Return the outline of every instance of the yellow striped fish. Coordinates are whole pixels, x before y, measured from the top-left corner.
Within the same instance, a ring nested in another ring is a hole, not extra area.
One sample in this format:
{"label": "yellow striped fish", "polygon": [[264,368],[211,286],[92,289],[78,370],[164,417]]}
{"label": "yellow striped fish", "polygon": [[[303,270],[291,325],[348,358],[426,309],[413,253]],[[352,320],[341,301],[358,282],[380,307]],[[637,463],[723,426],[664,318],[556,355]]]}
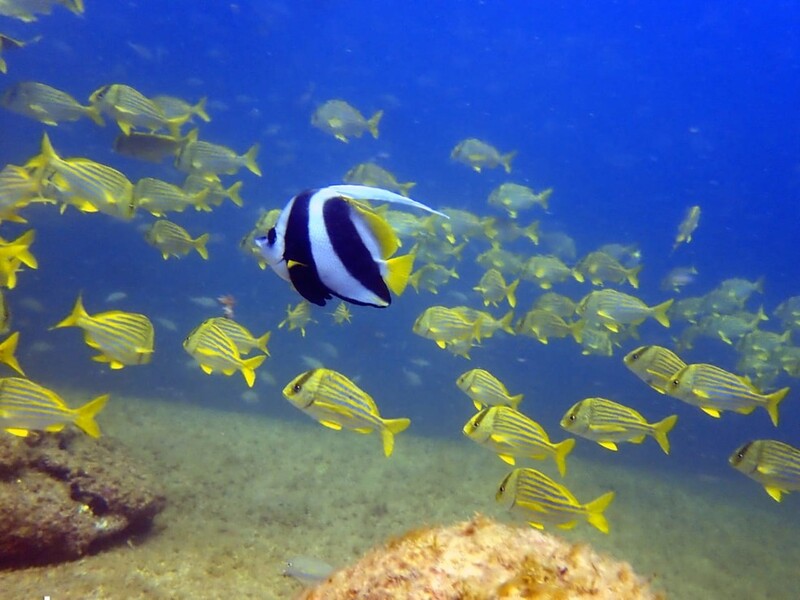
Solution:
{"label": "yellow striped fish", "polygon": [[487,406],[469,420],[463,428],[463,432],[467,437],[497,453],[502,460],[511,465],[515,465],[515,457],[541,460],[551,456],[554,460],[562,477],[566,474],[566,457],[574,447],[576,441],[570,438],[559,443],[552,443],[541,425],[511,407],[505,406]]}
{"label": "yellow striped fish", "polygon": [[146,177],[138,180],[134,187],[133,193],[134,203],[137,207],[147,211],[157,217],[161,217],[168,212],[183,212],[187,207],[192,206],[197,210],[211,211],[210,207],[205,203],[205,199],[209,192],[207,188],[194,193],[190,193],[175,185],[158,179]]}
{"label": "yellow striped fish", "polygon": [[644,417],[634,409],[604,398],[596,397],[582,400],[573,405],[566,413],[560,423],[565,430],[596,442],[601,446],[612,451],[617,451],[617,442],[625,442],[642,443],[648,434],[655,439],[665,454],[669,454],[670,445],[667,436],[677,422],[677,415],[672,415],[656,423],[648,423]]}
{"label": "yellow striped fish", "polygon": [[787,387],[768,394],[762,394],[749,380],[710,364],[690,364],[674,375],[666,393],[671,396],[698,407],[712,417],[719,418],[722,411],[729,410],[748,415],[757,407],[763,407],[768,413],[774,425],[778,425],[778,406],[791,389]]}
{"label": "yellow striped fish", "polygon": [[70,408],[56,393],[27,379],[12,377],[0,379],[0,427],[9,433],[25,438],[32,431],[58,432],[71,422],[93,438],[100,437],[100,430],[94,418],[104,407],[109,397],[107,394],[98,397],[75,409]]}
{"label": "yellow striped fish", "polygon": [[265,354],[247,359],[242,358],[235,342],[218,326],[206,321],[197,326],[185,339],[183,344],[184,350],[195,359],[206,374],[211,374],[218,371],[229,377],[239,370],[249,387],[253,387],[255,380],[255,369],[259,367],[266,358]]}
{"label": "yellow striped fish", "polygon": [[135,211],[133,196],[133,185],[124,174],[113,168],[86,158],[77,158],[63,159],[55,151],[48,136],[44,133],[42,141],[40,154],[29,160],[25,167],[34,168],[46,180],[47,193],[63,202],[62,213],[67,205],[72,205],[84,212],[99,212],[126,219],[132,218]]}
{"label": "yellow striped fish", "polygon": [[107,115],[116,122],[125,135],[129,135],[132,128],[142,128],[153,132],[166,127],[174,137],[178,137],[180,128],[188,119],[190,115],[185,115],[169,118],[157,104],[132,87],[121,84],[112,84],[103,86],[92,93],[89,99],[92,106],[102,113]]}
{"label": "yellow striped fish", "polygon": [[45,124],[54,126],[63,121],[75,121],[83,117],[88,117],[100,126],[104,126],[104,122],[95,108],[91,106],[83,106],[77,100],[67,93],[42,83],[28,81],[15,84],[0,96],[0,105],[11,111],[39,121]]}
{"label": "yellow striped fish", "polygon": [[480,341],[481,337],[481,325],[479,320],[470,320],[453,309],[442,306],[432,306],[423,311],[416,320],[412,328],[413,332],[422,337],[433,340],[442,350],[449,344],[459,340]]}
{"label": "yellow striped fish", "polygon": [[624,356],[624,363],[636,376],[660,393],[665,394],[668,387],[674,375],[688,365],[669,349],[656,345],[640,346]]}
{"label": "yellow striped fish", "polygon": [[480,410],[485,406],[509,406],[516,409],[524,397],[524,394],[511,395],[504,384],[486,370],[476,368],[461,374],[456,381],[456,385],[471,398],[476,409]]}
{"label": "yellow striped fish", "polygon": [[213,317],[203,322],[215,325],[221,329],[234,343],[241,354],[247,354],[255,347],[269,357],[270,354],[267,345],[271,336],[271,331],[267,331],[261,336],[257,338],[246,328],[234,320],[226,317]]}
{"label": "yellow striped fish", "polygon": [[735,451],[728,460],[731,466],[763,485],[767,493],[777,502],[781,502],[781,494],[793,491],[800,491],[800,449],[776,440],[757,440],[746,443]]}
{"label": "yellow striped fish", "polygon": [[256,161],[260,145],[257,143],[252,146],[242,155],[237,155],[235,151],[225,146],[199,140],[186,143],[180,149],[175,161],[176,169],[186,173],[198,173],[219,175],[224,174],[236,174],[242,166],[257,176],[263,175]]}
{"label": "yellow striped fish", "polygon": [[618,333],[623,325],[637,325],[643,322],[646,318],[651,317],[665,327],[671,326],[666,312],[673,303],[671,299],[653,307],[649,307],[637,297],[611,289],[604,289],[592,292],[582,299],[578,306],[578,311],[588,321],[595,323],[599,322],[612,332]]}
{"label": "yellow striped fish", "polygon": [[94,361],[108,363],[111,369],[120,369],[125,366],[149,363],[154,347],[154,328],[149,318],[142,314],[119,311],[110,311],[89,315],[85,309],[80,294],[72,311],[73,312],[50,329],[77,326],[84,331],[84,341],[90,347],[99,351],[99,355],[93,357]]}
{"label": "yellow striped fish", "polygon": [[578,521],[584,519],[603,533],[609,533],[609,525],[603,513],[614,498],[615,493],[611,491],[586,504],[581,504],[568,489],[537,470],[526,468],[516,468],[501,483],[495,497],[498,502],[503,502],[507,509],[522,516],[532,526],[538,529],[543,529],[545,524],[551,524],[563,529],[570,529],[576,525]]}
{"label": "yellow striped fish", "polygon": [[148,243],[159,250],[166,261],[170,256],[179,257],[187,255],[191,250],[195,250],[205,260],[209,259],[206,247],[210,234],[203,234],[194,239],[189,234],[183,227],[165,219],[159,219],[145,232],[145,238]]}
{"label": "yellow striped fish", "polygon": [[336,430],[346,429],[366,434],[377,430],[381,434],[384,453],[387,457],[392,454],[394,443],[394,435],[403,431],[411,424],[408,418],[386,419],[381,417],[378,407],[370,396],[344,375],[329,369],[319,368],[307,371],[294,378],[283,390],[284,397],[291,403],[326,427]]}

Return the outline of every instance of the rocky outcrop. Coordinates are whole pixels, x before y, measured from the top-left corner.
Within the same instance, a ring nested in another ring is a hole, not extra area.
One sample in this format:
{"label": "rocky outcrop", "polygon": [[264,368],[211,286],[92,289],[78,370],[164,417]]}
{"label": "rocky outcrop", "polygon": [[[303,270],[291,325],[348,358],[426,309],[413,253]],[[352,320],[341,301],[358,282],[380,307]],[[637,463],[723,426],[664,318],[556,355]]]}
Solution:
{"label": "rocky outcrop", "polygon": [[434,599],[438,600],[561,599],[651,600],[664,597],[653,592],[646,581],[635,574],[629,565],[598,554],[586,544],[572,544],[557,537],[526,527],[513,527],[477,515],[473,520],[448,527],[429,528],[413,531],[369,552],[354,565],[336,572],[325,581],[301,594],[301,600],[351,600]]}
{"label": "rocky outcrop", "polygon": [[165,506],[165,498],[158,482],[127,456],[124,448],[109,438],[93,439],[73,430],[65,430],[59,433],[31,433],[26,439],[0,432],[0,567],[40,564],[74,559],[148,530],[154,518]]}

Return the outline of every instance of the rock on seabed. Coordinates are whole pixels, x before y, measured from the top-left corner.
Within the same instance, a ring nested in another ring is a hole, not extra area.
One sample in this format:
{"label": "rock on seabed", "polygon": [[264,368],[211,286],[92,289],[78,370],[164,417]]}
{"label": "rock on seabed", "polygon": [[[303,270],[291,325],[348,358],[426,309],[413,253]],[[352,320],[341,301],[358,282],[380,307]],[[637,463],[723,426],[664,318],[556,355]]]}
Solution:
{"label": "rock on seabed", "polygon": [[96,440],[72,430],[56,433],[31,433],[26,439],[0,432],[0,567],[40,564],[75,559],[147,530],[156,514],[165,507],[165,498],[158,482],[130,459],[118,443],[106,438]]}
{"label": "rock on seabed", "polygon": [[526,527],[509,526],[478,515],[469,521],[446,527],[415,530],[370,551],[354,565],[335,572],[326,581],[301,593],[300,600],[414,600],[433,599],[437,600],[586,599],[630,600],[665,599],[665,595],[652,592],[648,582],[635,574],[629,564],[599,555],[586,544],[572,544],[557,537]]}

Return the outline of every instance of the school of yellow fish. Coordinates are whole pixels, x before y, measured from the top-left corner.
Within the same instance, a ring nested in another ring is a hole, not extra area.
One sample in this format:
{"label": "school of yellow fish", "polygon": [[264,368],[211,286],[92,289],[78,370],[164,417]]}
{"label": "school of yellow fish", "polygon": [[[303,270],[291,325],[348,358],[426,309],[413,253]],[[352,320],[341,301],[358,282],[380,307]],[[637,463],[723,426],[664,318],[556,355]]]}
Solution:
{"label": "school of yellow fish", "polygon": [[[606,244],[578,258],[574,239],[529,215],[548,211],[554,195],[553,188],[538,190],[509,180],[487,194],[487,214],[445,207],[446,219],[376,206],[376,214],[392,229],[417,262],[408,282],[418,294],[436,294],[460,281],[470,292],[453,292],[459,305],[430,304],[415,319],[411,330],[450,354],[468,359],[498,335],[525,335],[542,344],[567,337],[580,346],[580,353],[610,357],[649,320],[669,329],[675,322],[687,325],[673,339],[676,352],[688,352],[700,336],[734,346],[740,360],[733,371],[705,363],[686,364],[674,350],[652,344],[642,345],[624,356],[624,364],[654,391],[682,401],[717,419],[726,411],[748,414],[762,407],[777,428],[780,406],[790,388],[768,391],[779,376],[800,377],[800,347],[792,345],[792,332],[800,329],[800,296],[785,299],[771,314],[781,324],[778,332],[760,328],[770,318],[763,309],[748,312],[749,298],[763,291],[763,280],[727,279],[702,297],[662,298],[651,306],[636,296],[644,263],[637,245]],[[205,97],[193,102],[171,96],[149,96],[123,83],[102,83],[83,104],[69,94],[40,82],[21,82],[6,88],[0,97],[1,107],[49,126],[85,118],[103,127],[107,118],[121,129],[112,148],[125,156],[153,162],[171,161],[184,178],[182,185],[147,177],[134,182],[115,168],[84,157],[62,157],[47,134],[42,135],[40,154],[0,169],[0,220],[25,224],[25,208],[34,202],[127,220],[144,212],[153,216],[143,238],[166,259],[195,253],[207,260],[209,233],[193,236],[165,216],[189,209],[209,212],[226,200],[242,207],[240,180],[226,187],[221,177],[245,169],[260,177],[257,142],[243,153],[201,138],[199,128],[183,131],[196,120],[209,121]],[[523,393],[513,394],[488,370],[473,367],[458,377],[454,385],[471,399],[476,411],[463,427],[464,435],[515,468],[500,482],[495,498],[537,528],[547,525],[569,528],[584,520],[606,534],[610,526],[603,513],[615,498],[612,491],[586,502],[577,499],[566,486],[537,469],[516,466],[516,460],[551,460],[562,478],[576,439],[552,440],[541,424],[520,410]],[[411,425],[408,418],[384,418],[372,396],[343,374],[320,366],[301,373],[284,386],[283,397],[328,429],[380,434],[385,456],[394,452],[395,436]],[[72,423],[94,438],[101,434],[94,418],[109,400],[106,394],[72,409],[55,393],[27,379],[16,358],[18,331],[0,342],[0,360],[23,377],[0,378],[0,428],[19,436],[35,431],[58,431]],[[677,424],[677,416],[645,417],[634,409],[607,398],[591,397],[574,402],[559,422],[565,431],[614,452],[625,442],[640,444],[650,436],[666,455],[670,450],[668,435]],[[155,329],[147,315],[117,310],[89,314],[79,296],[72,311],[52,328],[78,327],[97,360],[113,370],[149,363],[155,348]],[[184,337],[183,347],[205,373],[241,374],[249,388],[256,384],[256,370],[269,355],[270,330],[257,337],[229,316],[207,318]],[[729,464],[764,486],[773,500],[800,488],[800,449],[779,440],[750,440],[731,453]],[[310,125],[344,143],[368,133],[377,139],[384,111],[376,110],[369,119],[343,99],[323,102],[311,116]],[[449,158],[479,173],[496,167],[511,175],[516,151],[501,151],[485,141],[469,137],[455,144]],[[30,229],[11,240],[0,238],[0,286],[13,290],[20,272],[40,266],[32,251],[36,230]],[[373,160],[355,165],[343,174],[344,182],[382,188],[407,196],[416,182],[403,182]],[[0,14],[30,22],[59,4],[78,15],[84,12],[83,0],[8,0],[0,4]],[[306,336],[315,320],[313,307],[304,300],[289,308],[278,326]],[[264,212],[240,246],[263,269],[267,265],[252,240],[273,228],[281,209]],[[672,253],[691,242],[700,221],[701,207],[690,206],[678,225]],[[664,278],[661,290],[677,293],[694,282],[695,268],[688,266],[673,268]],[[28,44],[0,33],[0,73],[8,71],[3,51],[23,49]],[[344,301],[328,314],[334,324],[344,327],[354,317]],[[0,331],[11,332],[11,318],[6,298],[0,293]],[[538,295],[529,310],[518,310],[518,293],[525,289]],[[467,276],[475,270],[460,265],[472,259],[481,271],[480,277]]]}

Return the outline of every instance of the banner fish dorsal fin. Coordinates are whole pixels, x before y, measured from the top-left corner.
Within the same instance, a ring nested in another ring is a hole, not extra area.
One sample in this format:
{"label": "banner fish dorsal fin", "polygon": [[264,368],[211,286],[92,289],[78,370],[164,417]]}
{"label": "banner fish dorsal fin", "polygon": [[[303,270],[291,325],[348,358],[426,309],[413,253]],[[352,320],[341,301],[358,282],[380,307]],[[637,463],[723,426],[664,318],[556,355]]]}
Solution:
{"label": "banner fish dorsal fin", "polygon": [[395,232],[389,224],[381,217],[369,208],[359,202],[348,200],[349,205],[365,222],[370,231],[372,232],[379,244],[380,248],[381,258],[386,259],[393,255],[399,247],[400,243]]}
{"label": "banner fish dorsal fin", "polygon": [[447,215],[412,199],[381,188],[367,186],[339,184],[341,185],[333,185],[326,188],[339,195],[358,200],[366,200],[386,202],[408,206],[420,209],[435,214],[444,218],[449,219]]}

